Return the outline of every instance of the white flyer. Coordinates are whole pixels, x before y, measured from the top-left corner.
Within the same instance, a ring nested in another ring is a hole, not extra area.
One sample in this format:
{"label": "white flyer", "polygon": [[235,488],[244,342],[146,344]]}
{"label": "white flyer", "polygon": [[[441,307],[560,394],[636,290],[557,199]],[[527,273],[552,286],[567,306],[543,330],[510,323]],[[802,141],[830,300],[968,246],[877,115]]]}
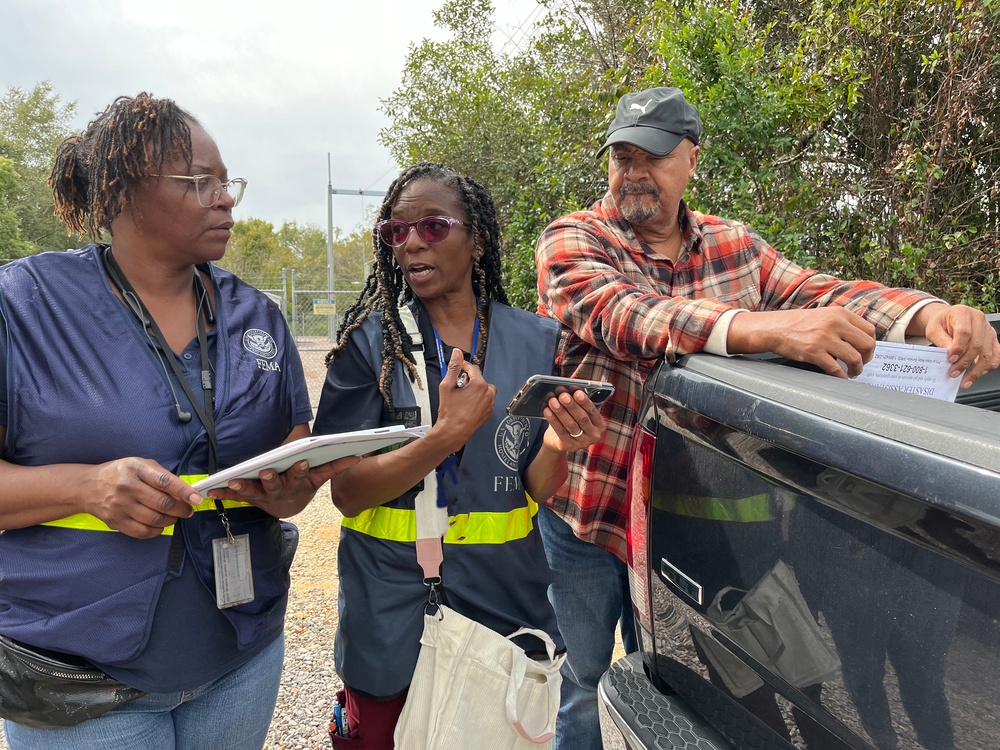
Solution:
{"label": "white flyer", "polygon": [[950,368],[947,349],[938,347],[880,341],[876,343],[874,358],[865,365],[862,373],[853,380],[893,390],[950,401],[955,401],[963,377],[952,378],[948,375]]}

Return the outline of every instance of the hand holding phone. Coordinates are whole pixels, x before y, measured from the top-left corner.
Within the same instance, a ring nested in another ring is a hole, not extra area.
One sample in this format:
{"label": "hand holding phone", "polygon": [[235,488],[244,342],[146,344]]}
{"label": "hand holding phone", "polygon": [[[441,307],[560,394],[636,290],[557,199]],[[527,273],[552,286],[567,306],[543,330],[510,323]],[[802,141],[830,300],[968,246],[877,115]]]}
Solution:
{"label": "hand holding phone", "polygon": [[521,416],[533,418],[544,418],[543,411],[550,399],[564,392],[572,393],[578,390],[583,390],[597,407],[609,398],[615,390],[611,383],[591,380],[543,375],[532,375],[523,385],[507,405],[507,413],[512,416]]}

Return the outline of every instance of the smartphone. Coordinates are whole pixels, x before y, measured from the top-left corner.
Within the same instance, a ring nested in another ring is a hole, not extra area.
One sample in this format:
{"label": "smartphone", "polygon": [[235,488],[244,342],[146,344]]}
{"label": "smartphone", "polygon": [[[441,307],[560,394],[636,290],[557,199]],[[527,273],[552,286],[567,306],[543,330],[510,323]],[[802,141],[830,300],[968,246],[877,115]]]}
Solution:
{"label": "smartphone", "polygon": [[543,418],[543,410],[547,405],[550,398],[563,392],[573,392],[584,389],[594,404],[599,406],[611,396],[615,390],[612,383],[590,380],[543,375],[532,375],[523,385],[507,405],[507,414],[514,416],[521,416],[533,418]]}

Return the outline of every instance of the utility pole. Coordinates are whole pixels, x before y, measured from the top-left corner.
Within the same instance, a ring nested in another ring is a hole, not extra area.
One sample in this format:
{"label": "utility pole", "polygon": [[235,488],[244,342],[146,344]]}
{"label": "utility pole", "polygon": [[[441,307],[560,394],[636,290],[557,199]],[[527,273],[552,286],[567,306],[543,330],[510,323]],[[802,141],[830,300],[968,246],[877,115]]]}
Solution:
{"label": "utility pole", "polygon": [[[333,293],[334,287],[334,262],[333,239],[333,198],[332,175],[331,156],[328,151],[328,229],[327,242],[328,264],[328,288],[331,302],[336,300]],[[335,314],[328,317],[328,336],[332,342],[336,336],[337,320],[337,315]]]}
{"label": "utility pole", "polygon": [[[332,184],[332,169],[330,153],[328,151],[328,225],[327,242],[328,264],[328,287],[331,301],[335,302],[334,290],[335,286],[333,231],[333,195],[354,195],[364,197],[365,195],[380,196],[385,196],[387,192],[361,189],[335,189]],[[331,340],[335,338],[339,312],[329,316],[328,334]]]}

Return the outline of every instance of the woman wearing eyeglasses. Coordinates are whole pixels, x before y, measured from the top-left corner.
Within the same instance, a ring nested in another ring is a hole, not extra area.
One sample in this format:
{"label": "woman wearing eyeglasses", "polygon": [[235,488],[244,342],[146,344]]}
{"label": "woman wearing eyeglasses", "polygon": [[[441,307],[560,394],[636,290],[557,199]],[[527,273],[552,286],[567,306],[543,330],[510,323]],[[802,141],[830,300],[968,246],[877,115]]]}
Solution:
{"label": "woman wearing eyeglasses", "polygon": [[298,353],[279,309],[260,292],[211,264],[223,257],[246,180],[230,179],[216,144],[199,123],[170,100],[141,95],[117,99],[80,134],[60,144],[50,181],[58,214],[72,230],[111,240],[77,250],[41,254],[0,267],[0,604],[0,631],[10,649],[21,647],[106,675],[120,704],[101,702],[107,713],[67,726],[90,715],[72,701],[30,695],[22,682],[3,683],[13,656],[0,657],[0,710],[12,750],[61,747],[83,749],[260,748],[276,702],[283,655],[283,623],[296,530],[276,519],[302,510],[322,483],[356,459],[309,469],[301,465],[236,485],[226,502],[203,501],[188,483],[307,434],[311,411]]}
{"label": "woman wearing eyeglasses", "polygon": [[[344,515],[338,557],[340,588],[335,663],[343,680],[351,738],[333,737],[334,747],[392,748],[394,729],[414,671],[428,593],[414,550],[414,501],[425,475],[436,474],[439,502],[447,504],[450,528],[444,539],[439,591],[446,605],[506,636],[523,627],[545,630],[563,648],[546,592],[550,576],[533,519],[538,503],[551,496],[567,477],[566,451],[582,449],[600,438],[605,426],[595,406],[581,393],[551,400],[545,421],[506,416],[505,405],[529,375],[552,372],[558,329],[546,319],[508,306],[500,271],[500,230],[492,198],[482,185],[440,164],[422,163],[405,170],[388,190],[373,237],[375,264],[358,302],[348,310],[328,359],[329,368],[313,431],[336,432],[397,424],[432,425],[424,437],[390,452],[368,456],[331,480],[332,499]],[[427,392],[430,413],[423,412],[416,390]]]}

